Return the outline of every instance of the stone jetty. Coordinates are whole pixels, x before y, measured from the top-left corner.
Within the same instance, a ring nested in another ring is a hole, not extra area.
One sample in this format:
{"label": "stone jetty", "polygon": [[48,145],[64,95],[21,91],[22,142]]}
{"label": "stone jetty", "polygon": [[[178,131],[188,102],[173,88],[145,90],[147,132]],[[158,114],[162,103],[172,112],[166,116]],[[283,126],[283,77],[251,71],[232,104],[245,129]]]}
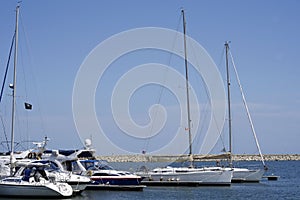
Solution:
{"label": "stone jetty", "polygon": [[[191,159],[191,158],[186,155],[146,155],[140,154],[142,155],[119,155],[101,156],[97,156],[98,159],[106,160],[109,162],[178,162],[187,161]],[[265,154],[263,156],[266,161],[287,161],[293,160],[300,161],[300,154]],[[228,154],[223,154],[225,155],[195,155],[193,156],[194,160],[199,161],[215,161],[228,158]],[[251,155],[240,154],[236,155],[233,155],[233,160],[238,161],[260,161],[261,159],[259,155]]]}

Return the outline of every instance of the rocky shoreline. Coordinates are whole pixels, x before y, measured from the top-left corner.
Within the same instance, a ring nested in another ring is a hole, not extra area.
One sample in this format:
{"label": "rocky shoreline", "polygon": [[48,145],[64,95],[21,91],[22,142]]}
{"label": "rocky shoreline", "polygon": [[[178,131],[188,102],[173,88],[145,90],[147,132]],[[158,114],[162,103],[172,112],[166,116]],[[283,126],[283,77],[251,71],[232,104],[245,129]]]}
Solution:
{"label": "rocky shoreline", "polygon": [[[190,159],[192,159],[185,155],[172,156],[168,155],[113,155],[109,156],[97,156],[98,159],[106,160],[109,162],[179,162],[186,161]],[[300,159],[300,154],[267,154],[263,156],[265,160],[266,161],[299,161]],[[215,161],[228,158],[228,155],[224,154],[226,155],[211,155],[207,156],[199,155],[195,155],[193,156],[194,160],[199,161]],[[261,159],[259,155],[249,155],[242,154],[238,155],[233,155],[233,160],[238,161],[260,161]]]}

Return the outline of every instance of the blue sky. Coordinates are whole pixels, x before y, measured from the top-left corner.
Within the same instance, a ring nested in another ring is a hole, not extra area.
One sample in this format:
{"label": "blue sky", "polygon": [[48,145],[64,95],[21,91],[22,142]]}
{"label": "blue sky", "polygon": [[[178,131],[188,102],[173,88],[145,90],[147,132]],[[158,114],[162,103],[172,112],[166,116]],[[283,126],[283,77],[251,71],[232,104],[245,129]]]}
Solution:
{"label": "blue sky", "polygon": [[[225,78],[223,49],[225,41],[230,40],[230,45],[246,96],[263,153],[299,153],[300,108],[299,79],[300,69],[299,62],[300,30],[298,25],[300,20],[299,10],[300,2],[295,0],[283,1],[240,1],[236,0],[218,1],[97,1],[62,1],[56,0],[52,1],[24,0],[21,5],[19,69],[19,102],[26,97],[33,105],[33,110],[25,113],[20,107],[19,112],[20,120],[27,118],[17,130],[18,134],[17,139],[24,140],[41,140],[46,134],[50,139],[49,148],[80,148],[82,144],[73,120],[72,107],[72,97],[73,87],[77,72],[87,55],[101,42],[115,34],[135,28],[150,27],[159,27],[182,31],[180,17],[180,9],[185,8],[187,24],[187,34],[203,46],[219,68],[221,75]],[[96,100],[100,102],[102,98],[105,103],[97,103],[97,114],[99,121],[109,120],[109,110],[102,107],[108,108],[110,95],[115,81],[132,66],[145,62],[158,62],[169,57],[150,51],[147,57],[146,54],[125,60],[128,66],[119,70],[115,68],[107,72],[106,76],[98,86]],[[234,138],[234,153],[257,153],[253,141],[251,133],[242,113],[240,97],[236,87],[232,85],[232,90]],[[2,81],[5,66],[12,36],[14,30],[16,1],[1,0],[0,8],[0,77]],[[131,106],[133,117],[139,124],[147,123],[148,117],[148,108],[157,100],[152,96],[147,96],[147,90],[159,94],[161,89],[149,86],[141,89],[138,93],[134,94],[133,102],[136,106]],[[1,114],[5,120],[7,132],[9,133],[9,113],[10,107],[8,94],[10,90],[6,90],[4,98],[8,99],[1,103]],[[176,104],[176,100],[167,97],[167,99],[160,102],[170,108]],[[105,126],[111,131],[117,131],[117,128],[109,127],[111,122],[106,122]],[[99,154],[109,151],[97,147]],[[179,63],[176,69],[182,73]],[[135,145],[128,141],[125,146]],[[163,96],[171,95],[166,91]],[[169,131],[173,128],[168,125]],[[1,134],[1,140],[5,139]],[[150,139],[147,143],[152,144]],[[141,59],[136,61],[137,57]]]}

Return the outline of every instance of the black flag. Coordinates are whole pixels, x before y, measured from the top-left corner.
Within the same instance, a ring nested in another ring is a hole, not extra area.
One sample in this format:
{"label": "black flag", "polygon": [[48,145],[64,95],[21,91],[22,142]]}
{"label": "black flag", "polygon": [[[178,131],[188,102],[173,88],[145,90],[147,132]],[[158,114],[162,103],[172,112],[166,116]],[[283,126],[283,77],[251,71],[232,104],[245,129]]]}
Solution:
{"label": "black flag", "polygon": [[30,110],[32,109],[32,105],[29,103],[25,102],[25,109]]}

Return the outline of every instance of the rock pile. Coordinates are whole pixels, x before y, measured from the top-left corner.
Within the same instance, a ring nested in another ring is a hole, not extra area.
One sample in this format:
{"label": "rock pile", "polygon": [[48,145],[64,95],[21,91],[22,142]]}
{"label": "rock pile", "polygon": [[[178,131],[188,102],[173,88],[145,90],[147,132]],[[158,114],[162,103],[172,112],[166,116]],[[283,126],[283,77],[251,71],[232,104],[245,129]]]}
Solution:
{"label": "rock pile", "polygon": [[[189,159],[188,156],[178,155],[180,156],[162,155],[113,155],[109,156],[97,156],[98,159],[106,160],[109,162],[163,162],[186,161]],[[267,155],[263,155],[264,159],[267,161],[275,161],[300,160],[300,154],[265,154]],[[260,161],[261,159],[259,155],[249,155],[242,154],[238,155],[233,155],[233,160],[238,161]],[[218,156],[216,155],[209,155],[212,157],[208,159],[200,159],[204,157],[203,155],[195,155],[194,157],[199,161],[212,161],[219,160]]]}

